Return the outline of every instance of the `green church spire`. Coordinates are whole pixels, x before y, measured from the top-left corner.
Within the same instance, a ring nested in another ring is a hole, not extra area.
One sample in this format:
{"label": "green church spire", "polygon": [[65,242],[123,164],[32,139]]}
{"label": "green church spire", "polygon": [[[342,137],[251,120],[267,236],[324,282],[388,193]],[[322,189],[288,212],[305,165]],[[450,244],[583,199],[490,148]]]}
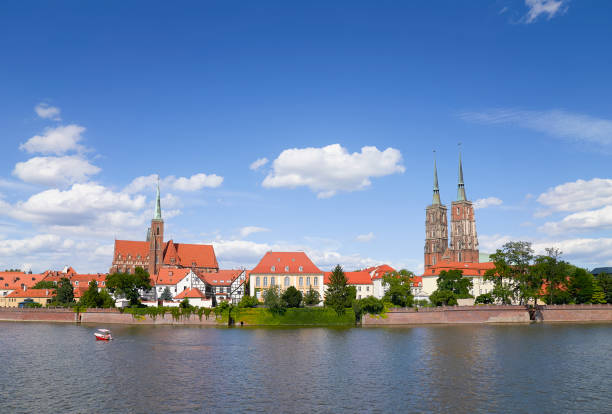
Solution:
{"label": "green church spire", "polygon": [[154,220],[162,220],[161,211],[160,191],[159,182],[159,177],[158,179],[157,188],[156,201],[156,205],[154,217]]}
{"label": "green church spire", "polygon": [[435,150],[434,153],[434,181],[433,194],[433,198],[432,205],[440,205],[441,203],[439,191],[438,179],[437,172],[437,168],[435,156]]}
{"label": "green church spire", "polygon": [[458,182],[457,201],[466,201],[467,199],[464,186],[463,172],[462,167],[461,152],[459,152],[459,163]]}

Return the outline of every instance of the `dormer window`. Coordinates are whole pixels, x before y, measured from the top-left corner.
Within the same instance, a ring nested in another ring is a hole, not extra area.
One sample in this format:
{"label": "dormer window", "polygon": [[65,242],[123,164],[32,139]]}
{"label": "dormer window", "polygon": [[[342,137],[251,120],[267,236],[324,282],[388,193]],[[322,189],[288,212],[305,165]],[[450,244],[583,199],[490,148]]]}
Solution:
{"label": "dormer window", "polygon": [[279,258],[277,258],[277,262],[280,262],[281,259]]}
{"label": "dormer window", "polygon": [[275,272],[275,266],[271,266],[271,272]]}
{"label": "dormer window", "polygon": [[285,266],[285,272],[289,272],[289,266]]}
{"label": "dormer window", "polygon": [[75,281],[74,284],[76,286],[80,285],[79,284],[79,281]]}
{"label": "dormer window", "polygon": [[172,276],[174,274],[172,273],[174,272],[170,271],[168,272],[169,276]]}
{"label": "dormer window", "polygon": [[298,272],[303,272],[303,267],[301,266],[299,266],[298,270],[300,271]]}

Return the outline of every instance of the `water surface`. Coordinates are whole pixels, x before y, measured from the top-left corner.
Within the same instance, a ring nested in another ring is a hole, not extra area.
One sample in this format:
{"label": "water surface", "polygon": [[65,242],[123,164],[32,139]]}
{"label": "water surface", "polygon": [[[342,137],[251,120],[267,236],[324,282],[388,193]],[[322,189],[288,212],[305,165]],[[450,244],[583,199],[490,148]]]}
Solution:
{"label": "water surface", "polygon": [[555,325],[429,326],[406,328],[310,328],[294,329],[214,328],[155,326],[112,326],[115,341],[108,343],[94,341],[95,326],[57,324],[0,322],[0,406],[2,412],[106,412],[197,412],[228,413],[245,412],[336,413],[343,412],[416,413],[423,412],[484,413],[527,412],[553,413],[566,412],[612,412],[612,324]]}

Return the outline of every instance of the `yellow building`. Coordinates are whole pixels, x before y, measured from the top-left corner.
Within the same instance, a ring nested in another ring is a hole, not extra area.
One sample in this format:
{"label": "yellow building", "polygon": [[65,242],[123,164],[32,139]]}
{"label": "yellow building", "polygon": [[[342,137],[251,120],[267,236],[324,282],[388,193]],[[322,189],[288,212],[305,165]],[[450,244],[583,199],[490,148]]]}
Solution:
{"label": "yellow building", "polygon": [[18,307],[20,302],[21,303],[26,300],[41,304],[42,306],[46,306],[52,300],[54,293],[54,289],[29,289],[19,289],[12,292],[5,296],[0,297],[0,307]]}

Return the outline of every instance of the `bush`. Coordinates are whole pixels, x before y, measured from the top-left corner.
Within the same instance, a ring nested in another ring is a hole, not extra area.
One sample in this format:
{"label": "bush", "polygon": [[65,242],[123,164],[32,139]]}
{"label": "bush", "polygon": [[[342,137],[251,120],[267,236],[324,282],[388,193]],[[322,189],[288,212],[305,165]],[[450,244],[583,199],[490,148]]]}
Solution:
{"label": "bush", "polygon": [[306,293],[304,296],[303,300],[305,305],[318,305],[321,301],[320,297],[319,292],[310,287],[310,288]]}
{"label": "bush", "polygon": [[474,303],[477,304],[492,304],[494,303],[494,299],[491,293],[487,293],[477,296]]}
{"label": "bush", "polygon": [[372,296],[367,296],[369,297],[357,300],[360,302],[361,308],[362,313],[376,314],[380,314],[384,309],[384,305],[383,301],[376,298]]}
{"label": "bush", "polygon": [[414,301],[414,305],[421,307],[430,307],[431,305],[430,301],[426,299],[420,299]]}
{"label": "bush", "polygon": [[453,292],[445,290],[436,290],[431,294],[429,298],[431,303],[435,306],[453,306],[458,304],[455,294]]}
{"label": "bush", "polygon": [[272,286],[265,290],[263,294],[265,307],[266,306],[269,311],[275,314],[279,314],[284,313],[287,308],[287,304],[283,299],[280,292],[280,288],[277,286]]}
{"label": "bush", "polygon": [[244,308],[253,308],[258,306],[259,305],[259,301],[256,297],[252,296],[244,295],[238,305],[239,307]]}
{"label": "bush", "polygon": [[292,285],[285,290],[281,296],[281,298],[286,304],[287,308],[295,308],[299,307],[302,300],[302,293]]}

